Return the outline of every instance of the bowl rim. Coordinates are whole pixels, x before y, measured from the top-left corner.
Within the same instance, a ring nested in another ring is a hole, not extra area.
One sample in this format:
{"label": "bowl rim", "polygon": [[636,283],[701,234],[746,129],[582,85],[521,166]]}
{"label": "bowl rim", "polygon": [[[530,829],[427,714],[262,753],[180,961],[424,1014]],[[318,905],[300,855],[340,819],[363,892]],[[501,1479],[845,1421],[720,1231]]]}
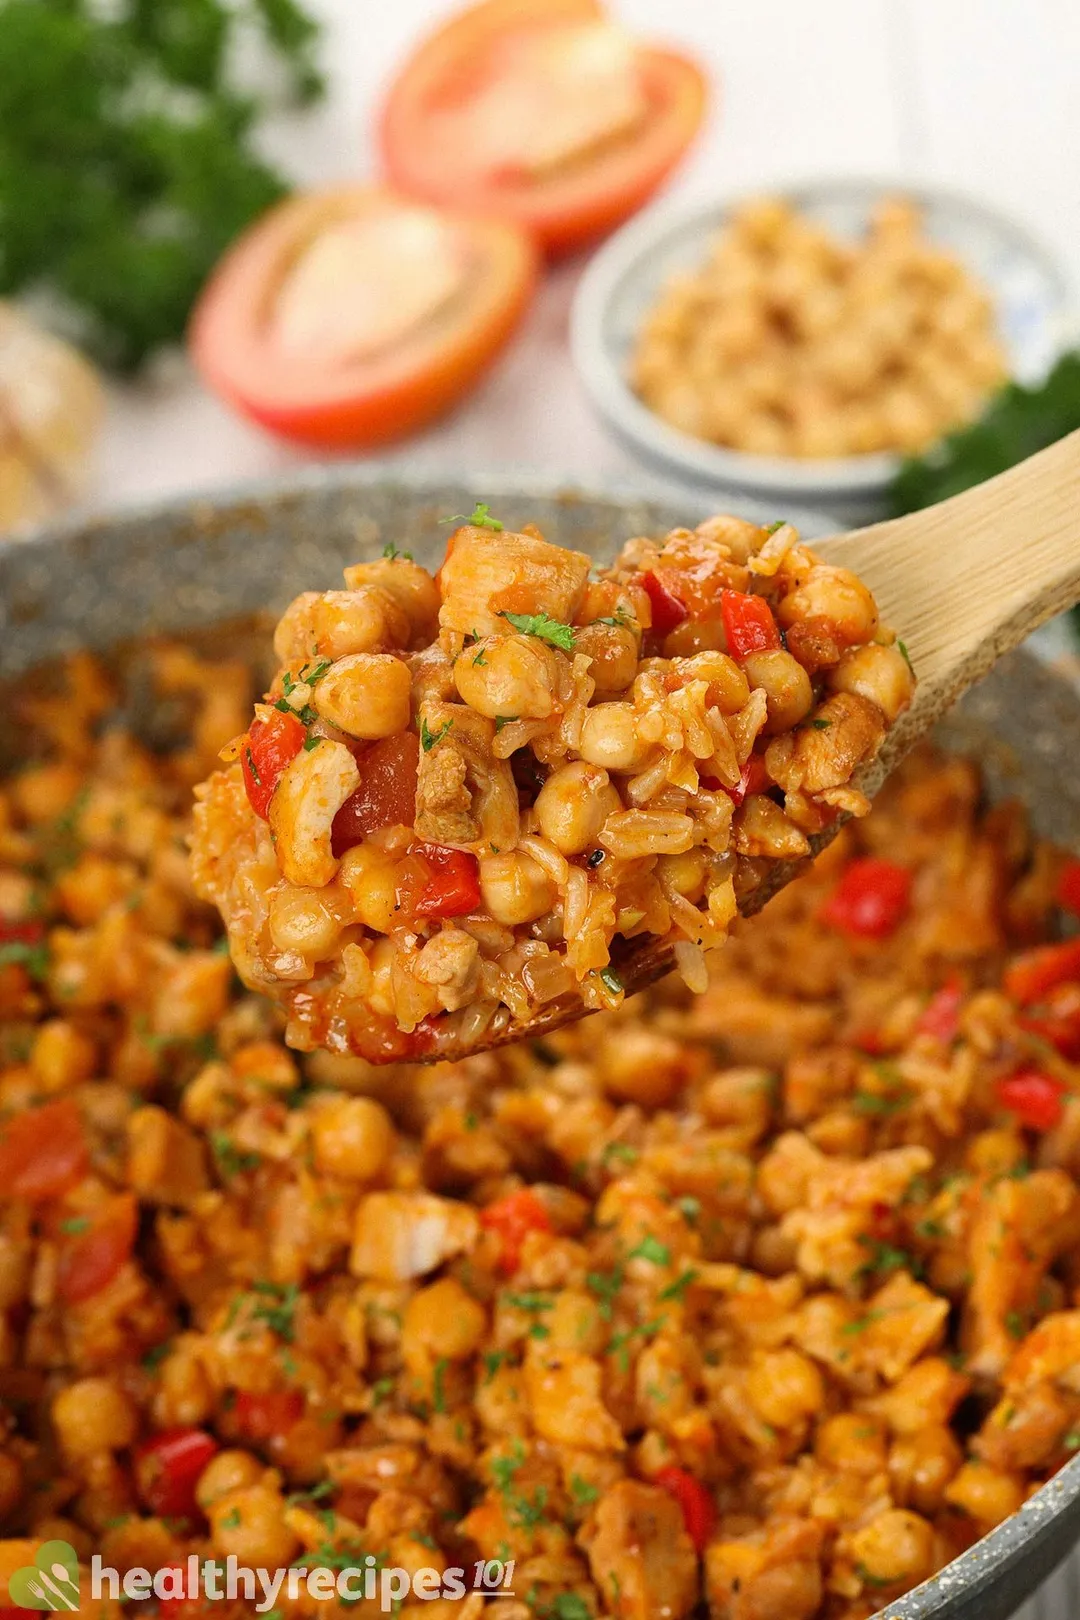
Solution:
{"label": "bowl rim", "polygon": [[904,458],[896,451],[815,460],[751,454],[714,445],[668,424],[633,394],[605,341],[606,320],[613,298],[656,251],[691,230],[718,229],[737,206],[765,195],[779,197],[800,208],[820,201],[846,201],[865,206],[894,194],[925,205],[942,205],[1006,239],[1038,263],[1059,296],[1053,341],[1055,356],[1065,349],[1078,330],[1077,288],[1062,259],[1030,228],[978,194],[929,179],[872,174],[794,177],[723,192],[712,199],[654,208],[619,230],[587,266],[573,300],[570,319],[571,355],[579,381],[600,417],[618,436],[656,461],[697,482],[745,489],[759,496],[785,495],[825,504],[851,496],[878,496],[896,474]]}

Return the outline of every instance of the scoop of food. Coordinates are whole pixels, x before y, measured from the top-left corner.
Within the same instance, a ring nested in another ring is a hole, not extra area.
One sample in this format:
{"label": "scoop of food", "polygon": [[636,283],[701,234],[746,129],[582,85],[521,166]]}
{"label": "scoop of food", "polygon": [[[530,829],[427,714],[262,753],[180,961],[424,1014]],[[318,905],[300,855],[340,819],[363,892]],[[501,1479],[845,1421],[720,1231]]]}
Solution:
{"label": "scoop of food", "polygon": [[705,988],[704,951],[722,942],[736,913],[755,911],[834,823],[869,807],[854,780],[913,696],[914,678],[902,646],[882,624],[872,595],[851,571],[823,564],[786,523],[765,529],[729,516],[626,545],[612,566],[593,575],[589,556],[549,544],[532,525],[511,534],[481,507],[455,531],[436,577],[390,545],[382,558],[345,569],[346,590],[302,593],[285,612],[273,641],[280,668],[249,729],[222,753],[228,764],[198,790],[194,840],[195,887],[221,911],[240,978],[284,1006],[291,1045],[354,1052],[374,1061],[456,1056],[606,1007],[674,961],[693,989]]}

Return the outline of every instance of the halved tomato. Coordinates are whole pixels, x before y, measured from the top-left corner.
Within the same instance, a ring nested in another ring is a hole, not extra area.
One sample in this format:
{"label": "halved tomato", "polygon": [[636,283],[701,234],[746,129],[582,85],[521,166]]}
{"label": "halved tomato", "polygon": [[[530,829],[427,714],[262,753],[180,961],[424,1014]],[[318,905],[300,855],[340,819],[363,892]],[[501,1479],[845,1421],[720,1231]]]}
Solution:
{"label": "halved tomato", "polygon": [[270,211],[234,245],[212,276],[194,312],[189,338],[192,356],[208,385],[263,425],[285,436],[325,448],[359,448],[408,434],[450,406],[469,388],[507,340],[532,294],[536,272],[535,252],[526,235],[509,225],[421,205],[380,189],[362,186],[293,197]]}
{"label": "halved tomato", "polygon": [[524,226],[549,253],[566,252],[606,233],[637,210],[658,187],[688,148],[701,122],[706,98],[704,75],[692,61],[672,51],[642,44],[606,17],[596,0],[484,0],[434,31],[409,58],[390,89],[382,114],[380,136],[385,168],[396,186],[410,195],[472,209]]}

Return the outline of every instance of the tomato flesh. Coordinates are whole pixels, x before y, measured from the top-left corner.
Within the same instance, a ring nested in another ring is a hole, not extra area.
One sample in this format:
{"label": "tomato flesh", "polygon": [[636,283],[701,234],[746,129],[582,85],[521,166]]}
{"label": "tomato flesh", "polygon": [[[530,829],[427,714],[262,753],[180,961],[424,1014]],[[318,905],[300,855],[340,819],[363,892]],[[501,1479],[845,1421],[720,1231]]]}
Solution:
{"label": "tomato flesh", "polygon": [[711,1494],[705,1485],[687,1470],[672,1464],[659,1470],[653,1481],[675,1498],[682,1512],[686,1530],[699,1556],[705,1552],[717,1523],[717,1510]]}
{"label": "tomato flesh", "polygon": [[70,1097],[61,1099],[20,1113],[0,1126],[0,1199],[24,1199],[33,1202],[55,1198],[68,1191],[83,1178],[89,1163],[88,1146],[77,1104]]}
{"label": "tomato flesh", "polygon": [[44,940],[45,934],[44,924],[41,919],[34,918],[17,921],[0,916],[0,945],[9,944],[24,944],[30,946],[41,944]]}
{"label": "tomato flesh", "polygon": [[1066,983],[1080,982],[1080,938],[1058,944],[1036,947],[1015,957],[1005,970],[1002,983],[1006,994],[1023,1006],[1029,1006],[1040,1002],[1049,992]]}
{"label": "tomato flesh", "polygon": [[998,1080],[996,1087],[998,1101],[1026,1127],[1039,1132],[1047,1132],[1059,1125],[1064,1115],[1063,1097],[1068,1089],[1062,1081],[1033,1069],[1025,1069]]}
{"label": "tomato flesh", "polygon": [[727,589],[721,591],[721,613],[729,654],[736,659],[741,659],[755,651],[779,649],[782,644],[779,630],[769,605],[763,597]]}
{"label": "tomato flesh", "polygon": [[220,1448],[213,1436],[198,1428],[177,1427],[160,1432],[136,1448],[133,1464],[136,1486],[141,1500],[150,1512],[161,1517],[186,1520],[196,1518],[200,1512],[195,1493],[199,1477]]}
{"label": "tomato flesh", "polygon": [[652,628],[657,637],[664,637],[686,620],[689,615],[689,610],[678,589],[678,576],[671,571],[649,571],[642,576],[641,583],[650,601],[652,612]]}
{"label": "tomato flesh", "polygon": [[409,853],[411,859],[419,863],[419,871],[411,875],[402,892],[403,908],[416,918],[443,918],[467,915],[479,909],[481,902],[478,863],[474,854],[422,841],[411,846]]}
{"label": "tomato flesh", "polygon": [[57,1266],[57,1290],[61,1299],[70,1304],[78,1304],[100,1292],[113,1280],[133,1251],[138,1226],[138,1206],[133,1194],[123,1193],[110,1198],[98,1209],[82,1217],[67,1218],[59,1223],[59,1250]]}
{"label": "tomato flesh", "polygon": [[236,1399],[235,1410],[238,1425],[245,1437],[254,1443],[267,1443],[286,1433],[304,1414],[304,1396],[299,1390],[288,1389],[263,1393],[239,1392]]}
{"label": "tomato flesh", "polygon": [[518,1269],[524,1240],[531,1231],[552,1231],[552,1223],[546,1208],[535,1193],[530,1188],[522,1188],[495,1201],[480,1211],[481,1225],[497,1234],[501,1243],[499,1266],[505,1274],[510,1275]]}
{"label": "tomato flesh", "polygon": [[850,861],[836,889],[820,910],[819,915],[824,922],[851,936],[880,940],[894,933],[909,909],[912,874],[910,869],[883,858],[863,857]]}
{"label": "tomato flesh", "polygon": [[338,812],[332,826],[332,852],[338,857],[372,834],[386,827],[399,825],[411,827],[415,818],[415,804],[420,745],[416,733],[399,734],[375,743],[359,762],[361,784]]}
{"label": "tomato flesh", "polygon": [[245,788],[252,808],[261,819],[268,819],[271,799],[283,772],[301,750],[306,736],[305,728],[295,714],[274,710],[267,719],[255,719],[241,747],[240,758]]}

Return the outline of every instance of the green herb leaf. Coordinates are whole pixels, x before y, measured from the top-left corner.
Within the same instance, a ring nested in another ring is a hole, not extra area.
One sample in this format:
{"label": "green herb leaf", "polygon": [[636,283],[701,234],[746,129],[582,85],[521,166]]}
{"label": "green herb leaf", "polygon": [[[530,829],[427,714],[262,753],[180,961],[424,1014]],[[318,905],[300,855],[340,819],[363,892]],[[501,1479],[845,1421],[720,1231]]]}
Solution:
{"label": "green herb leaf", "polygon": [[623,982],[617,972],[609,966],[601,970],[599,975],[602,981],[610,991],[616,994],[624,990]]}
{"label": "green herb leaf", "polygon": [[10,940],[0,945],[0,967],[17,964],[25,967],[31,979],[40,983],[46,980],[49,967],[49,954],[47,946],[43,942],[31,943],[26,941]]}
{"label": "green herb leaf", "polygon": [[448,720],[434,733],[429,729],[426,718],[422,717],[420,728],[420,738],[422,747],[425,753],[429,752],[449,733],[453,726],[453,720]]}
{"label": "green herb leaf", "polygon": [[670,1249],[665,1245],[661,1243],[651,1234],[647,1234],[634,1248],[629,1251],[628,1258],[642,1258],[658,1265],[666,1265],[670,1263],[671,1257]]}
{"label": "green herb leaf", "polygon": [[413,557],[410,552],[400,551],[394,542],[390,540],[384,548],[382,555],[384,559],[391,560],[401,559],[402,560],[412,561]]}
{"label": "green herb leaf", "polygon": [[500,614],[520,633],[530,635],[547,642],[567,652],[574,651],[574,629],[569,625],[555,620],[544,612],[533,614],[523,614],[508,612]]}
{"label": "green herb leaf", "polygon": [[71,1235],[76,1235],[86,1232],[91,1226],[90,1218],[83,1216],[77,1216],[60,1220],[59,1227],[61,1232]]}
{"label": "green herb leaf", "polygon": [[672,1300],[677,1301],[682,1300],[686,1292],[697,1280],[700,1272],[693,1268],[686,1268],[674,1281],[659,1292],[658,1299],[662,1301]]}
{"label": "green herb leaf", "polygon": [[502,531],[504,527],[503,523],[491,515],[489,504],[478,502],[475,506],[472,514],[467,517],[459,514],[439,520],[444,524],[466,524],[490,529],[496,531]]}
{"label": "green herb leaf", "polygon": [[496,716],[495,721],[496,735],[508,725],[514,723],[518,720],[519,716]]}
{"label": "green herb leaf", "polygon": [[309,735],[304,739],[303,748],[305,752],[311,752],[318,746],[323,739],[317,735]]}

